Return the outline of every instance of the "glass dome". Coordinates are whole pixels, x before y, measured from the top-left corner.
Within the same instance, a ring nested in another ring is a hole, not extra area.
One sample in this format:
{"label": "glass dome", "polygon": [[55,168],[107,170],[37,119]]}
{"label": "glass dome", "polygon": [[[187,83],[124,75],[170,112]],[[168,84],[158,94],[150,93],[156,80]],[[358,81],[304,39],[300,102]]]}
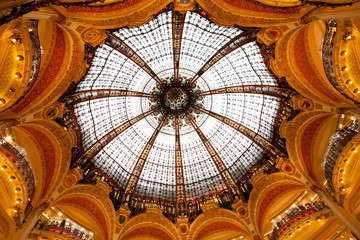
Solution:
{"label": "glass dome", "polygon": [[68,101],[74,105],[74,112],[81,130],[85,153],[82,157],[83,161],[90,162],[115,181],[124,192],[169,201],[179,201],[190,200],[225,190],[236,194],[240,191],[236,184],[247,171],[267,152],[273,155],[277,155],[277,150],[271,145],[275,120],[280,104],[281,91],[276,81],[268,71],[263,61],[256,39],[256,29],[242,30],[236,27],[225,27],[217,25],[196,12],[179,13],[174,11],[168,11],[160,14],[146,24],[139,27],[121,29],[110,32],[104,44],[97,47],[89,70],[84,78],[79,83],[75,94],[71,95]]}

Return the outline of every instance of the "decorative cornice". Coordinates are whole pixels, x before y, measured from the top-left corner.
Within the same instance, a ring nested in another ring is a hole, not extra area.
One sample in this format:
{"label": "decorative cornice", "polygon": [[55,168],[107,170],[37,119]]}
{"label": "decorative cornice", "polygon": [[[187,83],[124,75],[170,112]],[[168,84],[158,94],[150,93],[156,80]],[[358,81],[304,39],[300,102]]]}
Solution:
{"label": "decorative cornice", "polygon": [[305,14],[309,11],[315,7],[292,8],[286,9],[267,7],[261,6],[249,1],[245,0],[236,1],[222,0],[196,0],[199,4],[209,15],[212,20],[220,25],[229,26],[237,25],[245,27],[252,27],[257,26],[261,27],[284,24],[293,22],[297,22],[297,19]]}
{"label": "decorative cornice", "polygon": [[171,0],[153,0],[149,1],[143,0],[127,0],[127,2],[95,8],[77,7],[73,6],[66,9],[62,7],[55,7],[60,13],[67,17],[67,20],[80,23],[86,26],[107,29],[112,29],[126,26],[133,27],[139,26],[151,20],[154,16],[171,2]]}

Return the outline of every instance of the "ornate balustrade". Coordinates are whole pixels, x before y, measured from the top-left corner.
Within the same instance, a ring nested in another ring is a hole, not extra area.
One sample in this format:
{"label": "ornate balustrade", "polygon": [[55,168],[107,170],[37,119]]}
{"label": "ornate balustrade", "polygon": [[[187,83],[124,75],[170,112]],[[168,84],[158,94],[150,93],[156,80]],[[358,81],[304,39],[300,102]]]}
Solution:
{"label": "ornate balustrade", "polygon": [[335,194],[335,190],[332,179],[333,179],[333,171],[336,164],[339,156],[344,148],[351,139],[359,132],[360,128],[359,122],[355,120],[352,125],[347,128],[342,129],[336,132],[330,139],[326,154],[325,154],[323,162],[323,166],[325,169],[325,175],[327,182],[327,190],[334,198]]}
{"label": "ornate balustrade", "polygon": [[284,231],[290,227],[290,226],[298,221],[303,218],[321,210],[327,207],[326,206],[322,201],[312,201],[314,202],[310,202],[303,205],[296,206],[292,208],[278,220],[275,222],[275,226],[271,235],[271,240],[275,240],[279,238]]}
{"label": "ornate balustrade", "polygon": [[[183,215],[188,217],[190,223],[195,220],[196,217],[202,213],[202,206],[209,201],[216,202],[221,207],[230,210],[235,198],[231,193],[226,190],[220,193],[206,196],[186,202],[186,206],[177,206],[177,203],[173,201],[168,201],[135,195],[130,193],[124,195],[124,191],[119,187],[116,184],[111,178],[109,178],[98,169],[91,165],[91,167],[84,171],[83,179],[78,182],[81,184],[96,184],[97,181],[104,181],[113,189],[109,196],[113,203],[116,210],[121,206],[128,206],[131,212],[130,217],[133,217],[139,214],[146,212],[146,207],[150,205],[156,206],[163,209],[163,215],[173,222],[175,223],[177,218]],[[260,168],[261,171],[264,168]]]}
{"label": "ornate balustrade", "polygon": [[[29,93],[33,86],[36,81],[40,68],[42,51],[38,34],[38,20],[30,20],[28,25],[29,35],[32,45],[32,62],[30,74],[28,82],[26,87],[21,97],[18,99],[16,101],[13,105],[17,104],[25,97],[27,93]],[[22,56],[18,56],[20,59],[24,57]]]}
{"label": "ornate balustrade", "polygon": [[33,55],[32,58],[32,63],[31,72],[28,85],[28,89],[30,89],[37,78],[39,72],[41,61],[41,49],[40,42],[38,34],[38,21],[36,20],[31,20],[29,23],[29,34],[32,44]]}
{"label": "ornate balustrade", "polygon": [[13,8],[9,9],[0,13],[0,25],[22,16],[32,11],[35,11],[40,8],[48,6],[50,4],[55,3],[61,1],[59,0],[35,0],[33,1],[27,2],[21,5],[15,6]]}
{"label": "ornate balustrade", "polygon": [[76,240],[93,240],[93,238],[92,233],[91,233],[86,230],[82,228],[72,221],[62,220],[63,221],[58,221],[49,219],[49,220],[44,221],[40,222],[37,223],[36,228],[42,231],[48,231],[53,232],[64,235]]}
{"label": "ornate balustrade", "polygon": [[333,54],[333,46],[337,28],[337,24],[336,20],[327,20],[326,23],[326,30],[325,35],[323,41],[322,56],[325,73],[328,79],[332,86],[348,99],[352,100],[357,106],[360,106],[360,102],[357,101],[347,94],[345,92],[340,85],[334,71]]}
{"label": "ornate balustrade", "polygon": [[18,169],[21,174],[23,177],[27,186],[29,202],[31,201],[34,193],[35,187],[35,179],[34,174],[32,168],[26,159],[23,153],[20,152],[21,150],[6,141],[2,138],[0,138],[0,151],[8,157]]}
{"label": "ornate balustrade", "polygon": [[[146,206],[151,205],[157,206],[163,209],[163,215],[173,222],[175,223],[177,218],[182,215],[187,217],[190,223],[195,220],[196,217],[202,213],[202,206],[208,202],[216,202],[221,207],[227,209],[232,210],[232,205],[235,199],[240,196],[235,196],[226,190],[218,194],[209,195],[204,197],[188,201],[187,201],[185,206],[179,205],[176,202],[139,196],[129,193],[124,195],[124,190],[118,186],[112,179],[103,174],[101,170],[97,168],[91,164],[86,167],[83,175],[83,179],[78,182],[82,184],[96,184],[97,181],[104,181],[113,189],[109,196],[113,203],[116,210],[125,205],[131,210],[130,218],[147,211],[146,210]],[[267,174],[277,172],[278,170],[275,166],[275,160],[268,156],[266,156],[261,160],[238,181],[237,185],[243,194],[241,197],[244,201],[248,200],[252,187],[250,181],[253,176],[259,172],[263,172]]]}
{"label": "ornate balustrade", "polygon": [[177,218],[182,215],[188,218],[190,223],[195,220],[195,218],[203,212],[202,208],[205,203],[212,202],[218,203],[219,207],[225,208],[231,210],[231,206],[234,200],[233,196],[226,190],[221,193],[213,195],[203,197],[200,199],[196,199],[191,201],[187,201],[186,207],[177,206],[176,202],[169,202],[161,200],[150,199],[143,197],[134,196],[130,197],[128,202],[128,206],[131,211],[131,217],[146,211],[146,207],[150,205],[151,206],[153,205],[163,209],[163,215],[173,222],[175,223]]}

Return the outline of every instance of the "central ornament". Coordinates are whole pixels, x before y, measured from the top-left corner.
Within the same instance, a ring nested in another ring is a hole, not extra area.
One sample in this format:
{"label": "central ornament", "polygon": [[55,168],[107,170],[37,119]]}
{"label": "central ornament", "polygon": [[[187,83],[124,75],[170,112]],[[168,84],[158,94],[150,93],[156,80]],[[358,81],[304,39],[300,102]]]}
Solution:
{"label": "central ornament", "polygon": [[173,127],[175,126],[174,119],[177,118],[179,119],[179,125],[182,126],[189,124],[188,117],[191,117],[194,121],[201,112],[196,108],[201,108],[203,105],[203,97],[199,96],[201,92],[199,88],[195,84],[191,85],[188,85],[190,80],[180,76],[177,80],[173,77],[168,77],[162,81],[165,87],[158,85],[152,89],[152,94],[153,96],[150,100],[150,108],[155,109],[159,109],[153,113],[153,114],[158,121],[162,121],[166,115],[165,124],[166,125]]}
{"label": "central ornament", "polygon": [[165,94],[163,99],[164,103],[169,109],[174,110],[180,110],[184,108],[188,103],[189,98],[187,94],[183,89],[178,87],[174,87],[174,88],[169,89]]}

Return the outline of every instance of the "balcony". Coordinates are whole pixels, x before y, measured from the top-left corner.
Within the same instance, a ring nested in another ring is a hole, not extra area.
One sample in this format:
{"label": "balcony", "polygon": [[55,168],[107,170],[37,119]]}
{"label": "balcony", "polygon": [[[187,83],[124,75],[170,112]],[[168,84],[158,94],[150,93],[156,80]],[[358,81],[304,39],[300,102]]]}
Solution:
{"label": "balcony", "polygon": [[[335,36],[337,32],[337,24],[336,20],[326,20],[326,30],[325,35],[323,41],[322,56],[325,73],[331,85],[345,97],[351,101],[358,106],[360,106],[360,102],[358,102],[353,93],[357,93],[357,91],[352,93],[351,94],[351,90],[346,88],[343,83],[339,82],[340,79],[338,79],[335,73],[334,66],[334,46]],[[347,83],[351,81],[348,79]]]}
{"label": "balcony", "polygon": [[327,190],[334,198],[335,194],[335,189],[333,183],[333,171],[339,157],[344,148],[360,130],[360,125],[358,121],[354,121],[348,128],[341,129],[334,134],[330,139],[326,154],[325,154],[323,162],[323,166],[325,169],[325,175],[327,182]]}
{"label": "balcony", "polygon": [[293,225],[294,225],[300,221],[307,219],[309,219],[307,217],[321,211],[326,208],[326,205],[321,201],[312,201],[302,205],[295,206],[288,210],[289,211],[285,214],[278,220],[274,223],[274,226],[273,231],[270,238],[271,240],[275,240],[279,239],[281,235]]}
{"label": "balcony", "polygon": [[29,201],[33,198],[35,187],[35,179],[32,168],[31,167],[29,163],[26,159],[26,151],[22,148],[18,146],[15,144],[11,144],[4,139],[0,137],[0,150],[6,157],[10,159],[17,168],[22,176],[24,180],[27,187]]}
{"label": "balcony", "polygon": [[41,233],[43,232],[41,231],[50,232],[51,232],[63,235],[67,237],[68,238],[78,240],[93,240],[93,234],[90,232],[86,230],[74,222],[68,219],[52,218],[47,219],[49,220],[40,220],[35,227],[36,229],[37,230],[33,231],[33,235],[46,235]]}

